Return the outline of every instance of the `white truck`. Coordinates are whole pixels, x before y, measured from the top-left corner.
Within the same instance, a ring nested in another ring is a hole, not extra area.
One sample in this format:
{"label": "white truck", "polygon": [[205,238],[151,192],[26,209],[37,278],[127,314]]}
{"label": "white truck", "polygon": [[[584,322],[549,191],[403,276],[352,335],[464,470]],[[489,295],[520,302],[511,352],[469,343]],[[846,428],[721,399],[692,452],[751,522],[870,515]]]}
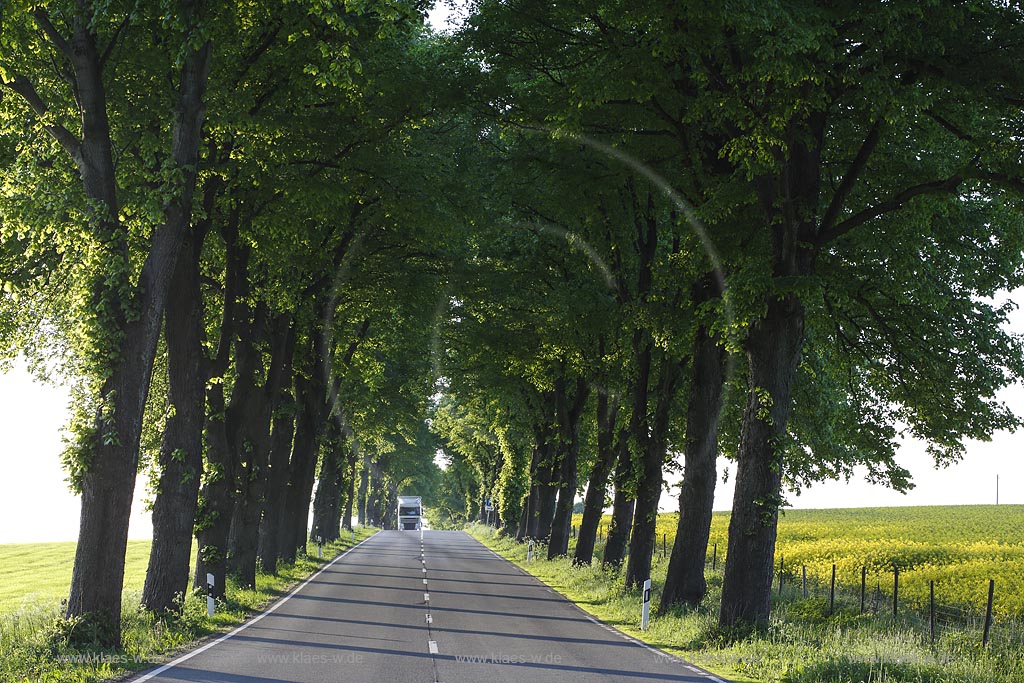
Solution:
{"label": "white truck", "polygon": [[417,530],[421,528],[422,508],[422,501],[420,496],[398,496],[398,530]]}

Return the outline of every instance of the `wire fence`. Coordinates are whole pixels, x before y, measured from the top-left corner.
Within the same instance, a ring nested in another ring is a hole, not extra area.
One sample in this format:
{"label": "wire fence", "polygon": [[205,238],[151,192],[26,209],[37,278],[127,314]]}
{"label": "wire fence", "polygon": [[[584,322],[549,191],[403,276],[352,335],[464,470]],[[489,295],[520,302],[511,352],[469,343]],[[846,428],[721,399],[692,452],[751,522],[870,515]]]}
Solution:
{"label": "wire fence", "polygon": [[[873,571],[864,565],[852,576],[835,565],[824,575],[805,565],[787,566],[782,557],[775,569],[772,596],[774,604],[813,599],[826,602],[822,605],[829,615],[850,615],[865,614],[895,620],[911,628],[933,644],[940,641],[957,642],[1001,649],[1024,650],[1024,619],[1012,614],[1001,614],[992,608],[1000,588],[994,579],[978,587],[978,594],[985,598],[974,602],[966,602],[958,596],[950,601],[941,581],[930,581],[926,598],[916,595],[908,596],[904,579],[898,566],[886,572]],[[706,570],[714,574],[724,574],[724,550],[714,543],[707,549]],[[656,541],[654,563],[666,562],[672,548],[672,539],[663,533]],[[597,536],[598,548],[606,541],[607,529],[601,524]],[[572,537],[576,538],[576,528],[572,527]]]}

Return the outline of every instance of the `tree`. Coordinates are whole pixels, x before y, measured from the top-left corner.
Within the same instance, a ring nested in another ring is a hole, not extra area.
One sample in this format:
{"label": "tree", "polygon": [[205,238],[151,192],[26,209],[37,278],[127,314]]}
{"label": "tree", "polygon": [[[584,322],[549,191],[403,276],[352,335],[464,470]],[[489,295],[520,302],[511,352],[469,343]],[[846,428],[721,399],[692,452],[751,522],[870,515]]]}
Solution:
{"label": "tree", "polygon": [[[95,246],[96,260],[87,267],[88,303],[83,306],[88,326],[87,371],[91,382],[90,417],[79,423],[78,441],[70,457],[73,477],[82,494],[81,526],[66,616],[96,618],[104,644],[118,644],[120,637],[121,588],[129,512],[138,461],[142,419],[160,326],[178,251],[191,216],[206,83],[212,50],[204,5],[188,1],[170,8],[170,34],[151,35],[150,28],[160,24],[141,13],[109,13],[83,1],[47,9],[24,6],[7,10],[3,36],[3,86],[19,96],[32,113],[31,129],[50,136],[75,166],[81,185],[75,203],[83,224],[80,234]],[[132,208],[112,156],[121,134],[120,117],[130,112],[126,90],[112,86],[110,58],[152,51],[154,41],[166,50],[148,74],[133,73],[141,96],[151,75],[175,73],[173,106],[167,106],[166,91],[142,100],[170,132],[170,144],[160,152],[166,161],[159,186],[167,200],[155,217],[152,237],[133,253],[132,224],[125,216]],[[67,127],[74,118],[80,118],[80,131]],[[53,68],[35,55],[50,57]]]}

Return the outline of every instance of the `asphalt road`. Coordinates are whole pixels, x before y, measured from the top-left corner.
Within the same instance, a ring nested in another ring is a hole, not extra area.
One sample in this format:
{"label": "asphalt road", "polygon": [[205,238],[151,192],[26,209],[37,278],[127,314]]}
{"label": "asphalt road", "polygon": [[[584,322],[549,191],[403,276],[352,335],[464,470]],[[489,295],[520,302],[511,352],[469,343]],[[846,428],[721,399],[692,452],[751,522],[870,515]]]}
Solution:
{"label": "asphalt road", "polygon": [[642,644],[592,619],[571,603],[463,533],[438,531],[414,532],[381,532],[349,551],[289,596],[240,628],[134,680],[138,683],[439,683],[671,681],[698,683],[721,680]]}

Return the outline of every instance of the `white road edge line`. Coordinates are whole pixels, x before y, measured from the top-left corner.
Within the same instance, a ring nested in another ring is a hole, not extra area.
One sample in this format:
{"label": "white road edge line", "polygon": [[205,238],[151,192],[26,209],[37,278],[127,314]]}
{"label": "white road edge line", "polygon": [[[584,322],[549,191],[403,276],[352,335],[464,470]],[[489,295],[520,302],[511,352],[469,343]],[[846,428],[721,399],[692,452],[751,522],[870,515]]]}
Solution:
{"label": "white road edge line", "polygon": [[324,572],[351,552],[375,536],[374,534],[348,549],[318,571],[297,587],[286,596],[275,603],[265,611],[215,640],[187,653],[147,674],[135,679],[129,679],[129,683],[143,683],[165,672],[231,638],[258,622],[275,611]]}
{"label": "white road edge line", "polygon": [[591,615],[585,614],[586,618],[607,631],[618,635],[626,640],[647,650],[663,658],[681,662],[685,668],[715,683],[727,683],[722,679],[717,677],[699,668],[684,660],[669,653],[664,652],[628,635],[621,632],[616,629],[601,622]]}
{"label": "white road edge line", "polygon": [[628,635],[602,622],[556,591],[535,576],[524,570],[514,563],[503,557],[480,542],[475,541],[482,547],[497,558],[509,564],[524,575],[536,581],[553,593],[564,598],[588,619],[607,631],[616,634],[625,639],[664,658],[676,661],[689,666],[705,678],[715,683],[728,683],[722,679],[717,677],[710,673],[696,667],[682,658],[660,650]]}

